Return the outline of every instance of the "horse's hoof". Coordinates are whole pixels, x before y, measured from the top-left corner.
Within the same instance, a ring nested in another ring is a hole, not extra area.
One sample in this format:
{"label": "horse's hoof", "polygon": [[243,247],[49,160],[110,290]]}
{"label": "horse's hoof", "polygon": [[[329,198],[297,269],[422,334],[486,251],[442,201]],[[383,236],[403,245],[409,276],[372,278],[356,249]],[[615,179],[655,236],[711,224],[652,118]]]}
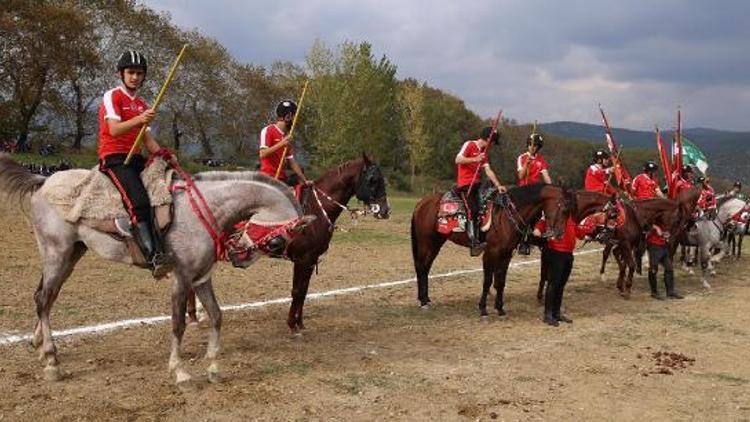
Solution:
{"label": "horse's hoof", "polygon": [[301,339],[303,336],[303,334],[301,330],[297,328],[296,328],[291,331],[290,336],[293,339]]}
{"label": "horse's hoof", "polygon": [[507,313],[502,309],[496,309],[499,317],[503,317],[507,316]]}
{"label": "horse's hoof", "polygon": [[717,275],[717,272],[715,270],[711,270],[710,275],[715,276]]}
{"label": "horse's hoof", "polygon": [[63,374],[59,366],[48,365],[43,369],[44,379],[47,381],[54,382],[62,380]]}
{"label": "horse's hoof", "polygon": [[480,316],[480,323],[489,323],[489,319],[488,315],[484,315]]}
{"label": "horse's hoof", "polygon": [[187,378],[187,379],[180,381],[176,382],[176,386],[180,392],[185,393],[194,392],[197,390],[197,386],[195,382],[193,382],[192,378]]}
{"label": "horse's hoof", "polygon": [[707,289],[711,289],[711,285],[707,282],[707,280],[703,279],[705,280],[702,280],[703,287]]}
{"label": "horse's hoof", "polygon": [[221,382],[221,377],[219,371],[219,366],[217,362],[212,362],[208,368],[207,369],[207,377],[209,382],[213,384],[216,384]]}
{"label": "horse's hoof", "polygon": [[421,305],[420,304],[420,309],[425,310],[430,310],[434,307],[433,306],[432,302],[427,302]]}
{"label": "horse's hoof", "polygon": [[600,276],[600,281],[604,283],[605,281],[606,283],[606,278],[604,273],[601,273]]}

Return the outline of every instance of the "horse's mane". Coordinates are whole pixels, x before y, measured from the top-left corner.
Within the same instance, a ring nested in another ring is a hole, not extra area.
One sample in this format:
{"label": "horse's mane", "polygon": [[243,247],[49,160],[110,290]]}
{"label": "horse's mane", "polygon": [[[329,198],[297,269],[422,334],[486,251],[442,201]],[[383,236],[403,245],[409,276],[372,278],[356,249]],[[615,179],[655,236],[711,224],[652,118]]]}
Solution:
{"label": "horse's mane", "polygon": [[361,159],[356,159],[354,160],[350,160],[330,169],[321,176],[316,179],[316,183],[322,182],[325,180],[329,180],[339,175],[344,171],[357,164],[360,164],[364,161]]}
{"label": "horse's mane", "polygon": [[291,202],[298,205],[297,199],[286,184],[261,172],[251,171],[240,171],[236,172],[226,171],[209,171],[196,173],[193,177],[194,180],[199,181],[213,182],[224,181],[240,181],[255,182],[268,185],[277,189],[283,193]]}
{"label": "horse's mane", "polygon": [[514,204],[518,207],[524,207],[539,201],[542,189],[548,186],[553,186],[543,183],[540,183],[523,186],[518,186],[510,188],[508,192]]}

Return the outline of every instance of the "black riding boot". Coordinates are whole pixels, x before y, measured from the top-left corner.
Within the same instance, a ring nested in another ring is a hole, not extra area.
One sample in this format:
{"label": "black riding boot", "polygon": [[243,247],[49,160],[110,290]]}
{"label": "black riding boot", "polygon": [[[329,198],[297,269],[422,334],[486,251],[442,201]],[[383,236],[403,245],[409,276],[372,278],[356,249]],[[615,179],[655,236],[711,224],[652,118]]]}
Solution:
{"label": "black riding boot", "polygon": [[480,241],[480,233],[479,224],[473,221],[467,222],[467,234],[469,238],[470,242],[470,256],[478,256],[484,251],[485,243]]}
{"label": "black riding boot", "polygon": [[528,233],[527,233],[522,236],[522,237],[517,249],[519,255],[530,255],[531,251],[531,247],[529,241],[529,237]]}
{"label": "black riding boot", "polygon": [[667,292],[667,298],[672,299],[684,299],[683,296],[676,292],[674,282],[674,275],[672,271],[665,271],[664,280]]}
{"label": "black riding boot", "polygon": [[649,270],[648,275],[648,280],[650,288],[651,293],[651,297],[658,300],[663,300],[664,298],[665,297],[659,295],[658,293],[657,280],[657,274]]}
{"label": "black riding boot", "polygon": [[550,283],[548,283],[545,293],[544,313],[543,318],[543,322],[551,326],[559,327],[559,321],[555,314],[556,305],[557,297],[557,286],[555,286]]}
{"label": "black riding boot", "polygon": [[163,246],[159,235],[152,229],[152,225],[147,222],[138,222],[132,229],[132,233],[135,241],[141,251],[155,278],[162,278],[174,269],[174,263],[171,256],[163,251]]}

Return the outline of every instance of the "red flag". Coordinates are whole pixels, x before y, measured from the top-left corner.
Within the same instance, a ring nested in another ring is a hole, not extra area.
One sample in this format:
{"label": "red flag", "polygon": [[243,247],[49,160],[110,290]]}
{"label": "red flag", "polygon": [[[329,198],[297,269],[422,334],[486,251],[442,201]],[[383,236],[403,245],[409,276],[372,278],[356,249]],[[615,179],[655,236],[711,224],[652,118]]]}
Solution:
{"label": "red flag", "polygon": [[672,176],[672,170],[669,158],[666,151],[664,146],[662,137],[658,128],[656,128],[656,138],[657,146],[660,156],[663,170],[668,189],[668,194],[669,198],[674,198],[674,179]]}
{"label": "red flag", "polygon": [[608,148],[609,148],[615,176],[617,184],[626,194],[630,192],[630,184],[632,179],[627,169],[623,164],[620,156],[620,152],[613,135],[607,118],[603,110],[600,105],[600,110],[605,127],[605,136]]}

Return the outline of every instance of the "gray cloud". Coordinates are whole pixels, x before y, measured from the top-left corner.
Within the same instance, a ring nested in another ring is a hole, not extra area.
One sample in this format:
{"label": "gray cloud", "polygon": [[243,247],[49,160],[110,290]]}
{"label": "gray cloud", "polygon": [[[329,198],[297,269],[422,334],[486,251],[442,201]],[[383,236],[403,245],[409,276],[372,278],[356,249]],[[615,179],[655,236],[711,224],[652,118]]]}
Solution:
{"label": "gray cloud", "polygon": [[656,123],[671,126],[678,103],[682,105],[689,125],[742,130],[750,129],[746,109],[750,95],[750,26],[744,22],[750,14],[750,2],[725,0],[712,2],[694,0],[628,1],[569,0],[564,2],[536,0],[518,1],[361,1],[323,0],[262,2],[246,1],[148,0],[146,6],[169,12],[178,26],[195,27],[223,43],[239,60],[268,66],[277,59],[301,63],[316,37],[332,47],[343,41],[370,41],[378,54],[386,54],[399,68],[399,77],[414,77],[462,97],[471,108],[485,116],[493,115],[501,105],[508,115],[524,121],[574,120],[598,123],[597,102],[605,105],[615,125],[649,130]]}

